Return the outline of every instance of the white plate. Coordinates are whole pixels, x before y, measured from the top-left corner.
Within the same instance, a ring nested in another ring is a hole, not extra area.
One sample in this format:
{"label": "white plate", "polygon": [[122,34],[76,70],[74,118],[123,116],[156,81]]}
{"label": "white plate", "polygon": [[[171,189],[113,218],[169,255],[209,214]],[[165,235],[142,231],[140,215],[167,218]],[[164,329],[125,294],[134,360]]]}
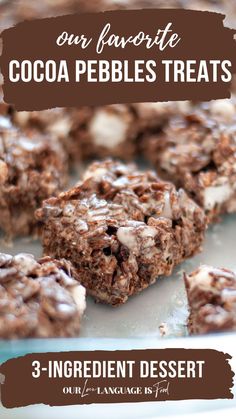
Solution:
{"label": "white plate", "polygon": [[[87,302],[87,307],[82,324],[80,337],[109,337],[117,338],[144,337],[149,338],[156,337],[160,337],[160,326],[164,326],[164,331],[171,336],[181,336],[186,335],[187,303],[183,279],[183,271],[190,272],[201,264],[211,264],[217,267],[227,267],[232,269],[236,269],[236,253],[235,249],[236,245],[235,237],[236,215],[225,216],[222,223],[214,225],[207,231],[203,252],[182,264],[177,266],[172,276],[159,278],[156,283],[145,290],[138,295],[132,297],[122,306],[115,308],[101,304],[96,304],[92,298],[88,297]],[[28,253],[32,253],[37,257],[42,256],[42,249],[39,242],[33,241],[26,239],[18,239],[14,243],[12,248],[8,248],[1,244],[0,251],[8,253],[15,254],[23,251]]]}

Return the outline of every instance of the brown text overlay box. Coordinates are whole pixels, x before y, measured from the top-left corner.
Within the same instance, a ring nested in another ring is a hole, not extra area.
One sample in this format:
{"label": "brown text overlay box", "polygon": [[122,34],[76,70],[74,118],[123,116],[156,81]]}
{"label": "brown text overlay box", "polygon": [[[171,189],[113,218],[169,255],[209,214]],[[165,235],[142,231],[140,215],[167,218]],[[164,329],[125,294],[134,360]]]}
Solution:
{"label": "brown text overlay box", "polygon": [[[2,378],[1,393],[1,399],[4,406],[10,408],[42,403],[54,406],[99,403],[112,403],[154,401],[191,399],[201,399],[234,398],[231,392],[233,373],[228,362],[230,355],[210,349],[164,349],[156,350],[113,351],[91,351],[32,354],[9,360],[0,366],[0,373]],[[134,362],[132,373],[129,378],[128,369],[124,377],[117,378],[117,372],[114,378],[96,378],[76,377],[49,378],[48,367],[50,361],[69,361],[95,361],[125,361],[130,360]],[[202,378],[197,374],[188,378],[174,377],[159,378],[147,376],[143,379],[140,375],[140,364],[143,360],[148,361],[165,361],[205,361],[202,370]],[[139,393],[133,394],[126,393],[106,394],[104,388],[140,388]],[[32,373],[36,369],[31,365],[34,360],[40,361],[41,372],[39,378],[33,378]],[[82,394],[66,394],[65,388],[81,388]],[[151,388],[152,392],[148,392],[147,388]],[[42,368],[48,368],[44,372]],[[159,390],[156,395],[157,386]]]}
{"label": "brown text overlay box", "polygon": [[[220,81],[215,83],[210,78],[210,82],[164,82],[164,66],[160,64],[162,60],[170,59],[189,60],[228,60],[232,62],[231,73],[236,72],[236,50],[233,36],[236,31],[223,27],[224,15],[215,13],[186,10],[162,9],[145,9],[137,10],[114,11],[99,13],[78,14],[25,22],[19,24],[2,32],[3,52],[1,59],[1,70],[4,76],[4,102],[15,104],[17,110],[40,110],[60,106],[99,105],[113,103],[120,103],[191,99],[196,100],[209,100],[219,98],[229,97],[229,83]],[[79,82],[75,82],[75,63],[76,59],[85,60],[128,60],[131,70],[134,60],[156,60],[158,64],[157,71],[158,76],[156,81],[152,83],[146,81],[133,83],[92,82],[88,83],[84,78]],[[51,59],[58,62],[63,59],[67,61],[70,78],[69,83],[63,82],[10,82],[8,76],[8,70],[9,62],[14,59],[21,61],[26,59],[33,61],[39,59],[45,61]],[[96,43],[102,30],[107,23],[111,23],[111,33],[126,37],[137,34],[140,30],[154,37],[158,29],[163,29],[171,21],[173,32],[177,33],[182,40],[173,48],[168,47],[161,51],[156,47],[147,49],[143,43],[137,47],[129,43],[125,48],[106,47],[100,55],[96,53]],[[93,40],[85,50],[77,45],[64,45],[60,47],[56,43],[57,38],[64,31],[77,35],[83,34]]]}

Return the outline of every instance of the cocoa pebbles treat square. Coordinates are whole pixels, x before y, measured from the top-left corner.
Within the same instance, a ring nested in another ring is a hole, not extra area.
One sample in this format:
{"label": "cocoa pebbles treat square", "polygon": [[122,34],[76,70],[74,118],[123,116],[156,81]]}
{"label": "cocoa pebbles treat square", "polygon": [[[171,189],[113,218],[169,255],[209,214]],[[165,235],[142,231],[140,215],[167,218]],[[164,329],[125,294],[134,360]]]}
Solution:
{"label": "cocoa pebbles treat square", "polygon": [[43,136],[35,132],[22,132],[14,127],[6,116],[0,116],[0,228],[6,235],[8,239],[18,235],[26,235],[36,233],[38,225],[35,219],[34,214],[35,210],[40,206],[43,200],[58,193],[65,185],[67,178],[67,158],[61,146],[55,138],[51,136]]}
{"label": "cocoa pebbles treat square", "polygon": [[84,159],[88,159],[98,157],[102,158],[107,157],[115,157],[127,160],[131,159],[136,155],[137,138],[139,130],[138,123],[135,113],[131,105],[110,105],[98,107],[83,107],[78,110],[77,118],[77,122],[74,126],[72,137],[72,145],[73,155],[80,156]]}
{"label": "cocoa pebbles treat square", "polygon": [[22,253],[15,256],[0,253],[0,338],[5,339],[63,337],[77,336],[80,330],[81,318],[86,306],[85,299],[85,289],[73,276],[74,270],[70,263],[64,260],[54,260],[48,257],[37,260],[31,255]]}
{"label": "cocoa pebbles treat square", "polygon": [[177,187],[183,187],[186,191],[205,211],[210,222],[217,220],[220,214],[236,212],[236,113],[235,98],[228,100],[219,100],[190,107],[189,112],[170,119],[169,123],[165,126],[161,133],[154,134],[146,137],[145,142],[147,157],[154,165],[160,176],[175,183]]}
{"label": "cocoa pebbles treat square", "polygon": [[177,264],[200,251],[204,236],[206,226],[204,213],[200,207],[186,195],[183,190],[177,191],[173,184],[161,180],[151,171],[142,172],[138,170],[135,165],[124,165],[117,161],[107,160],[103,162],[95,162],[88,168],[83,180],[74,187],[54,198],[44,201],[42,208],[36,211],[36,218],[43,224],[43,233],[42,237],[44,253],[57,258],[64,258],[70,260],[77,271],[81,282],[96,300],[114,305],[118,305],[127,301],[128,297],[144,289],[155,282],[160,275],[170,275]]}
{"label": "cocoa pebbles treat square", "polygon": [[154,103],[123,104],[94,107],[80,107],[74,114],[74,118],[73,127],[70,133],[69,154],[79,159],[104,158],[111,157],[129,161],[136,157],[141,149],[143,133],[150,132],[161,129],[168,119],[177,109],[177,105],[172,102],[164,103]]}
{"label": "cocoa pebbles treat square", "polygon": [[213,332],[236,330],[236,273],[230,270],[223,268],[215,268],[211,266],[202,265],[195,271],[190,274],[185,274],[184,276],[190,312],[188,327],[190,334],[203,334]]}

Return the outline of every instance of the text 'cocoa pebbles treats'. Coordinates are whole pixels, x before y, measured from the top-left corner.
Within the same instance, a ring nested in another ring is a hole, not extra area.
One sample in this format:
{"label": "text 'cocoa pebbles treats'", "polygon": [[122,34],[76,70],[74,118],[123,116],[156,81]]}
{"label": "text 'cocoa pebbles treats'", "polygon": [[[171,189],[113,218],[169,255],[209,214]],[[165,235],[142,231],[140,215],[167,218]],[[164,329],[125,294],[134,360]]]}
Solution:
{"label": "text 'cocoa pebbles treats'", "polygon": [[81,318],[86,306],[85,299],[85,289],[73,276],[75,271],[69,261],[61,260],[54,260],[49,257],[42,258],[37,261],[32,255],[23,253],[13,256],[6,254],[0,253],[0,338],[9,339],[37,337],[43,338],[54,337],[64,337],[77,336],[80,330]]}
{"label": "text 'cocoa pebbles treats'", "polygon": [[210,222],[217,220],[220,214],[236,212],[236,105],[235,98],[228,100],[219,100],[194,106],[189,106],[189,111],[184,115],[172,118],[160,133],[146,137],[145,144],[147,157],[154,165],[161,177],[174,182],[177,187],[183,187],[186,191],[205,211]]}
{"label": "text 'cocoa pebbles treats'", "polygon": [[13,126],[8,117],[0,115],[0,230],[4,231],[8,237],[31,234],[36,232],[37,228],[37,223],[34,216],[34,212],[41,204],[43,200],[61,191],[65,185],[67,178],[67,158],[58,140],[52,136],[44,136],[34,131],[23,132]]}
{"label": "text 'cocoa pebbles treats'", "polygon": [[190,312],[188,327],[191,334],[203,334],[212,332],[236,330],[236,273],[230,270],[223,268],[216,268],[209,266],[203,265],[190,274],[185,274],[184,276]]}
{"label": "text 'cocoa pebbles treats'", "polygon": [[174,267],[182,261],[200,251],[203,240],[206,225],[204,212],[189,198],[183,190],[178,190],[170,183],[162,181],[151,171],[144,172],[138,171],[135,165],[124,165],[116,161],[108,160],[92,164],[85,173],[83,181],[58,197],[46,200],[41,209],[37,210],[36,217],[43,225],[43,244],[45,253],[58,258],[62,257],[71,261],[77,270],[81,283],[86,287],[88,292],[97,300],[114,305],[122,304],[133,294],[138,292],[155,282],[158,276],[171,274]]}

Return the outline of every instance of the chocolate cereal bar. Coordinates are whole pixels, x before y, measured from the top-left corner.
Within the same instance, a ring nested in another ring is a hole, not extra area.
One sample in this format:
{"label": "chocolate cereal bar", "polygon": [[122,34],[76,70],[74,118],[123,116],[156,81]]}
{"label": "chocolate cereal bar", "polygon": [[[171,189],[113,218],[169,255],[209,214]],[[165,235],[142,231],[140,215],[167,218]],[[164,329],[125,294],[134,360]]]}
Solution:
{"label": "chocolate cereal bar", "polygon": [[78,281],[73,278],[73,268],[69,262],[64,260],[57,261],[47,257],[37,260],[32,255],[23,253],[13,256],[6,254],[0,253],[0,338],[8,339],[25,338],[33,338],[64,337],[77,336],[80,330],[81,318],[86,306],[85,299],[85,289]]}
{"label": "chocolate cereal bar", "polygon": [[36,211],[36,217],[43,225],[43,239],[44,253],[57,258],[69,259],[77,270],[81,282],[96,300],[114,305],[118,305],[127,301],[128,297],[144,289],[155,282],[158,276],[171,274],[174,267],[187,258],[199,252],[204,238],[205,226],[205,217],[203,212],[196,203],[189,198],[183,190],[177,191],[173,184],[160,180],[152,171],[141,172],[133,165],[124,165],[117,161],[107,160],[108,161],[93,163],[87,170],[82,181],[66,192],[61,194],[56,198],[49,199],[44,202],[42,208]]}
{"label": "chocolate cereal bar", "polygon": [[188,326],[190,334],[203,334],[213,332],[236,330],[236,273],[230,270],[222,268],[215,268],[203,265],[193,272],[184,276],[190,312]]}
{"label": "chocolate cereal bar", "polygon": [[8,237],[31,234],[36,232],[37,228],[37,224],[34,215],[35,210],[40,206],[43,200],[51,196],[62,190],[65,185],[67,177],[67,159],[61,146],[55,138],[48,136],[43,136],[38,133],[32,132],[22,132],[13,126],[9,119],[5,116],[0,116],[0,230],[4,231]]}
{"label": "chocolate cereal bar", "polygon": [[169,122],[161,132],[147,137],[145,145],[148,158],[154,165],[161,177],[173,181],[177,187],[183,187],[186,191],[199,205],[203,207],[210,221],[218,220],[219,214],[235,212],[236,207],[236,108],[234,100],[225,100],[212,101],[207,104],[199,104],[190,108],[188,113],[171,118]]}

